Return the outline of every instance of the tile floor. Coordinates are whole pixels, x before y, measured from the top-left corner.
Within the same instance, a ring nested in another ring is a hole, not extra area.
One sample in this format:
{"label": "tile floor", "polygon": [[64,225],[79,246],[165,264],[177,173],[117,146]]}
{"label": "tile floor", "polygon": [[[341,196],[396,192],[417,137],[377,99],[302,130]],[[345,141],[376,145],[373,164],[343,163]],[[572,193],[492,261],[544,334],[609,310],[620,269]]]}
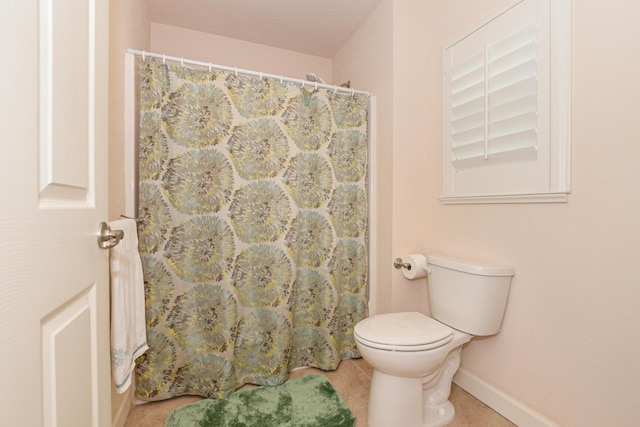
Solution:
{"label": "tile floor", "polygon": [[[372,373],[372,369],[364,359],[344,360],[336,371],[327,372],[312,368],[298,370],[291,373],[290,378],[294,378],[311,373],[319,373],[327,377],[355,415],[357,420],[356,427],[367,427],[367,407],[369,386]],[[456,427],[509,427],[516,426],[454,384],[450,398],[456,410],[456,416],[454,420],[449,426]],[[174,408],[202,399],[200,397],[186,396],[163,401],[148,403],[134,406],[131,411],[125,423],[125,427],[163,427],[165,419]]]}

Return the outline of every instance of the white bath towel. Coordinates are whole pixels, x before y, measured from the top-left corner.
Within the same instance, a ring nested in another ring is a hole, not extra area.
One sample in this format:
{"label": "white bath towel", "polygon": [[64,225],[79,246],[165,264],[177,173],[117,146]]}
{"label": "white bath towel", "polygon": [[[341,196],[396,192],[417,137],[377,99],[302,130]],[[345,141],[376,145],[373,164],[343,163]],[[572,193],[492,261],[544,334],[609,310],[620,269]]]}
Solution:
{"label": "white bath towel", "polygon": [[112,375],[119,393],[125,392],[131,383],[136,358],[143,354],[147,349],[145,313],[144,288],[142,265],[138,249],[137,227],[135,221],[131,219],[114,220],[109,223],[111,230],[124,230],[124,238],[114,247],[110,251],[111,305],[111,349]]}

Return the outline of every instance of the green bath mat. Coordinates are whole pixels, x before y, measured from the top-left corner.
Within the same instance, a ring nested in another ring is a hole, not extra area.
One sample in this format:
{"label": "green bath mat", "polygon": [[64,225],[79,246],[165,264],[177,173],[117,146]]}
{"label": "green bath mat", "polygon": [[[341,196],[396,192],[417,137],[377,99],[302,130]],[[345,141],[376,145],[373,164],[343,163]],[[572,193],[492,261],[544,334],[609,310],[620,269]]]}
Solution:
{"label": "green bath mat", "polygon": [[315,374],[297,378],[278,386],[268,387],[264,386],[234,393],[222,400],[207,399],[176,408],[165,421],[165,427],[326,427],[354,427],[355,417],[328,380],[322,375]]}

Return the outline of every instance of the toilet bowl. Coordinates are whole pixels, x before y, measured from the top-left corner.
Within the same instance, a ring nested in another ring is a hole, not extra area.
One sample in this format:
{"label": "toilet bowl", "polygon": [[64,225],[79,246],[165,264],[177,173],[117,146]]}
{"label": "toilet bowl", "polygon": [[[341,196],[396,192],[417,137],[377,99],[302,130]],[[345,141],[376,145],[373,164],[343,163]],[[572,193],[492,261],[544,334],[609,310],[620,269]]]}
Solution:
{"label": "toilet bowl", "polygon": [[[448,399],[453,375],[459,366],[461,346],[471,339],[471,335],[453,329],[420,313],[414,312],[385,314],[371,317],[357,324],[354,331],[356,345],[362,356],[374,369],[369,402],[369,426],[439,426],[450,422],[454,416],[454,410]],[[431,422],[422,418],[427,411],[430,415]],[[440,369],[446,365],[449,369]]]}
{"label": "toilet bowl", "polygon": [[418,312],[408,312],[381,314],[363,320],[354,327],[354,338],[361,355],[374,369],[369,396],[368,423],[370,427],[433,427],[445,425],[454,419],[455,410],[449,399],[453,377],[459,367],[462,346],[471,340],[474,335],[491,335],[499,332],[506,305],[513,269],[468,262],[442,257],[426,257],[427,265],[422,266],[429,272],[429,291],[432,318]]}

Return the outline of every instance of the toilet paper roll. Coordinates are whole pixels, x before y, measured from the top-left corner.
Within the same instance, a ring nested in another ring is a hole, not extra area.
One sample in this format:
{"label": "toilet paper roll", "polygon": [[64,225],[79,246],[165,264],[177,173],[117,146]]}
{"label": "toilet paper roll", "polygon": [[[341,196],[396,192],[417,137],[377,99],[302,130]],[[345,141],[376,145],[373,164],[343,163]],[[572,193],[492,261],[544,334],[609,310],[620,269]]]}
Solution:
{"label": "toilet paper roll", "polygon": [[410,268],[402,268],[402,272],[405,277],[410,280],[418,279],[426,277],[427,273],[426,268],[427,268],[426,257],[421,254],[411,254],[402,258],[404,263],[408,264]]}

